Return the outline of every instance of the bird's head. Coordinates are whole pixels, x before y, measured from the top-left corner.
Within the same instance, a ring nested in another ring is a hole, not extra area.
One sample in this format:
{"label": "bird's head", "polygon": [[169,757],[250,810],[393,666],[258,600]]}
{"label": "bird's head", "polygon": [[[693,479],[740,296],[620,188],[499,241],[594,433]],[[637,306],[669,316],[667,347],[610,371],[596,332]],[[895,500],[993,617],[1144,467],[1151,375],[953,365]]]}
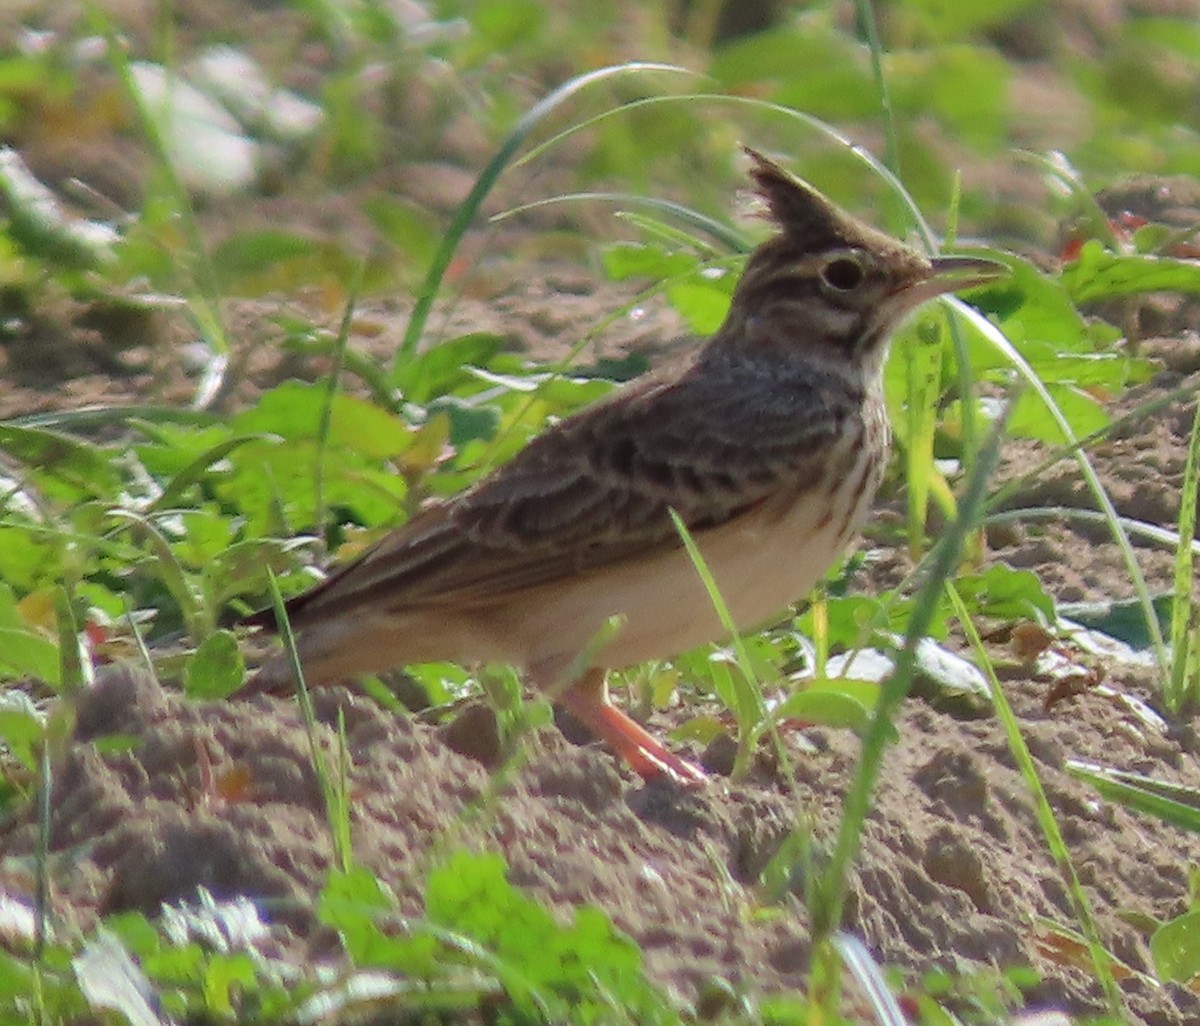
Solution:
{"label": "bird's head", "polygon": [[987,260],[957,256],[928,258],[917,250],[882,233],[841,210],[820,193],[756,151],[747,148],[755,189],[780,232],[753,251],[735,293],[728,326],[748,345],[802,347],[823,358],[879,366],[889,334],[911,310],[932,297],[985,282],[1005,272],[1003,266]]}

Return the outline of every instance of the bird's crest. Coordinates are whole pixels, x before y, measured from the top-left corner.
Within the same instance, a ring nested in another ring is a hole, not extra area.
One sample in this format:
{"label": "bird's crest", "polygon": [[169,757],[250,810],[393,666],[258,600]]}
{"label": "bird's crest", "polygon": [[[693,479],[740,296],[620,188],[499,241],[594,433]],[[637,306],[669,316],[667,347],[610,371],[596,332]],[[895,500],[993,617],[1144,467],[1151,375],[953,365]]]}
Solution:
{"label": "bird's crest", "polygon": [[788,236],[800,241],[813,250],[850,246],[870,245],[878,235],[873,229],[843,212],[814,188],[788,172],[776,163],[750,147],[742,147],[752,163],[749,174],[754,183],[757,196],[765,203],[769,215]]}

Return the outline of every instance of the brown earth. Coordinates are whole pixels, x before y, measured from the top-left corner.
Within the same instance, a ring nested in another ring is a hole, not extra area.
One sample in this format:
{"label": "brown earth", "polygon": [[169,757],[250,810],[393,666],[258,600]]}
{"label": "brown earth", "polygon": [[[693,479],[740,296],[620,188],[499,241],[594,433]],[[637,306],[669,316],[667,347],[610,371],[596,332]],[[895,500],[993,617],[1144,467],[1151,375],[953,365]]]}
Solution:
{"label": "brown earth", "polygon": [[[857,761],[858,741],[848,732],[818,729],[790,733],[791,779],[764,753],[744,782],[718,776],[695,794],[640,782],[594,744],[576,745],[552,728],[529,740],[524,763],[488,802],[489,773],[443,728],[384,712],[368,699],[336,688],[316,696],[323,741],[331,747],[339,709],[344,712],[350,758],[355,856],[397,893],[403,911],[418,912],[423,876],[435,854],[454,844],[504,853],[516,884],[564,915],[585,902],[602,908],[642,948],[651,977],[690,1003],[714,976],[756,993],[803,988],[810,950],[800,880],[776,917],[754,917],[756,873],[797,821],[809,822],[818,849],[830,844]],[[333,856],[305,735],[293,702],[271,699],[200,705],[127,669],[109,669],[79,703],[74,741],[54,773],[53,911],[83,929],[105,913],[190,900],[200,885],[218,896],[260,899],[272,929],[261,950],[303,961],[337,957],[311,906]],[[940,966],[960,975],[1030,963],[1043,977],[1029,1004],[1081,1013],[1102,1007],[1083,956],[1051,928],[1076,923],[1062,879],[1039,832],[1028,795],[995,718],[955,714],[916,697],[907,702],[885,764],[844,924],[884,963],[919,972]],[[1192,841],[1169,827],[1106,802],[1065,772],[1068,758],[1097,762],[1200,788],[1194,727],[1141,717],[1129,696],[1153,702],[1155,674],[1135,659],[1073,655],[1091,674],[1080,694],[1048,706],[1053,680],[1029,667],[1011,669],[1004,682],[1108,948],[1130,969],[1119,981],[1133,1021],[1164,1026],[1200,1022],[1200,998],[1183,988],[1153,986],[1147,941],[1129,912],[1164,920],[1187,909]],[[0,415],[158,398],[185,403],[195,387],[177,355],[190,330],[170,313],[153,314],[129,345],[66,300],[33,324],[54,355],[25,361],[9,346]],[[588,272],[530,261],[493,267],[482,294],[463,298],[439,325],[443,331],[498,330],[537,355],[560,354],[631,295]],[[996,526],[987,559],[1032,569],[1059,601],[1128,599],[1133,591],[1119,553],[1099,528],[1064,517]],[[1183,456],[1194,407],[1181,402],[1129,424],[1092,454],[1121,514],[1169,527],[1178,505]],[[270,317],[297,297],[230,303],[225,313],[237,351],[219,408],[234,408],[287,374],[313,375],[319,364],[281,356]],[[1182,384],[1196,370],[1194,325],[1174,324],[1172,334],[1148,347],[1164,364],[1159,377],[1120,400],[1118,414]],[[607,331],[597,343],[603,352],[656,351],[675,342],[681,327],[664,306],[652,303]],[[1015,505],[1088,507],[1076,468],[1064,462],[1018,492]],[[0,882],[9,893],[29,894],[22,865],[36,841],[31,811],[0,832]],[[367,302],[353,344],[384,359],[404,327],[405,305]],[[866,589],[896,575],[904,559],[877,540],[856,583]],[[1170,553],[1138,543],[1138,557],[1155,591],[1170,590]],[[1015,480],[1042,458],[1037,446],[1015,442],[1007,448],[999,477]],[[304,206],[264,200],[259,217],[303,220]],[[91,741],[115,733],[134,739],[125,751],[101,756]],[[212,783],[235,775],[249,781],[250,792],[231,799]],[[217,209],[211,216],[231,222],[247,212]],[[677,710],[654,723],[661,730],[684,716]]]}

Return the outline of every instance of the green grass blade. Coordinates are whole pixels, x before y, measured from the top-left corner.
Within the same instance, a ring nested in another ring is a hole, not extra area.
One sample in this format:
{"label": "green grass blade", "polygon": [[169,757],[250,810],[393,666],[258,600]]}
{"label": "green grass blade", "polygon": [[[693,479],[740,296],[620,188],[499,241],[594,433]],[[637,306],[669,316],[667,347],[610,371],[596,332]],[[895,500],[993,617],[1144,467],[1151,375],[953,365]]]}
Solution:
{"label": "green grass blade", "polygon": [[933,253],[937,248],[936,238],[917,205],[898,178],[871,153],[832,125],[808,113],[780,104],[756,98],[709,93],[692,93],[679,95],[647,97],[620,105],[564,130],[525,154],[518,163],[524,163],[578,132],[634,109],[662,104],[690,103],[717,106],[734,106],[781,116],[800,123],[848,151],[849,155],[870,169],[899,197],[911,218],[926,249]]}
{"label": "green grass blade", "polygon": [[415,355],[432,307],[446,272],[462,239],[484,200],[532,130],[546,118],[579,92],[599,82],[619,75],[655,71],[683,74],[694,74],[686,69],[673,65],[651,62],[630,62],[604,67],[572,78],[543,98],[521,118],[476,180],[468,196],[459,206],[426,274],[400,347],[393,362],[392,375]]}
{"label": "green grass blade", "polygon": [[273,607],[278,628],[296,685],[296,694],[306,732],[312,764],[324,801],[327,821],[330,827],[335,866],[343,873],[349,872],[353,862],[349,822],[350,806],[344,737],[339,737],[337,774],[332,773],[317,736],[317,721],[284,601],[274,572],[268,567],[268,578]]}
{"label": "green grass blade", "polygon": [[491,222],[498,222],[534,210],[564,203],[589,202],[600,202],[629,207],[640,207],[669,215],[673,219],[691,228],[703,232],[734,253],[749,253],[753,247],[741,234],[718,221],[682,204],[656,197],[650,197],[627,193],[581,192],[548,197],[502,211],[491,218]]}
{"label": "green grass blade", "polygon": [[93,31],[107,41],[106,53],[124,93],[137,112],[138,125],[149,142],[170,194],[170,200],[188,243],[194,279],[189,300],[192,315],[201,334],[213,349],[214,357],[193,402],[198,409],[207,407],[222,390],[230,347],[220,308],[221,291],[218,276],[212,263],[191,198],[172,161],[168,146],[154,114],[147,106],[135,81],[125,47],[115,28],[97,3],[88,3],[88,21]]}
{"label": "green grass blade", "polygon": [[[1074,455],[1090,492],[1103,515],[1113,538],[1119,548],[1142,610],[1160,668],[1165,678],[1169,665],[1165,641],[1154,610],[1150,592],[1120,519],[1090,460],[1082,449],[1075,449]],[[983,315],[960,300],[948,298],[943,300],[970,320],[972,324],[1010,363],[1023,381],[1032,387],[1068,444],[1073,446],[1075,437],[1070,425],[1041,380],[1028,363],[997,327]]]}
{"label": "green grass blade", "polygon": [[894,113],[886,78],[883,71],[882,60],[883,48],[871,0],[856,0],[857,20],[865,31],[871,60],[872,75],[876,86],[885,135],[886,165],[897,177],[901,178],[899,143]]}
{"label": "green grass blade", "polygon": [[903,648],[897,653],[893,675],[884,683],[864,738],[858,770],[845,799],[842,819],[831,860],[821,879],[814,883],[812,909],[813,934],[816,939],[827,940],[840,925],[847,892],[849,867],[860,846],[863,829],[897,711],[909,691],[916,668],[917,644],[927,635],[939,607],[943,585],[951,579],[968,533],[976,529],[982,517],[988,478],[997,459],[1006,421],[1002,420],[995,426],[967,479],[957,517],[950,524],[930,554],[927,581],[916,599],[908,625]]}
{"label": "green grass blade", "polygon": [[315,495],[314,528],[323,538],[326,509],[325,480],[325,467],[333,415],[333,408],[339,391],[353,318],[365,271],[365,261],[360,263],[356,274],[350,286],[332,353],[332,364],[328,377],[321,407],[317,433],[317,451],[314,466],[314,491]]}
{"label": "green grass blade", "polygon": [[1193,548],[1197,511],[1197,487],[1200,474],[1200,403],[1194,414],[1181,489],[1181,504],[1177,522],[1179,542],[1176,548],[1171,626],[1171,666],[1165,697],[1166,707],[1176,715],[1187,705],[1195,701],[1200,682],[1187,673],[1192,660],[1189,656],[1196,611],[1193,599]]}
{"label": "green grass blade", "polygon": [[1090,784],[1107,800],[1118,803],[1132,810],[1153,816],[1179,829],[1200,834],[1200,793],[1196,789],[1161,781],[1139,774],[1115,769],[1079,760],[1067,760],[1066,768],[1073,776]]}
{"label": "green grass blade", "polygon": [[1090,904],[1076,873],[1064,840],[1011,706],[1008,701],[968,609],[953,584],[947,582],[946,588],[961,626],[988,681],[993,704],[1005,734],[1009,749],[1031,795],[1036,818],[1048,848],[1062,875],[1090,954],[1096,978],[1101,986],[1111,1013],[1119,1018],[1122,1002],[1111,969],[1111,957],[1103,946]]}
{"label": "green grass blade", "polygon": [[746,770],[761,728],[767,721],[761,686],[755,676],[753,664],[712,573],[686,525],[674,509],[669,509],[670,516],[688,555],[702,582],[724,630],[730,637],[736,656],[740,673],[733,675],[733,691],[736,697],[735,706],[732,710],[738,725],[737,749],[732,777],[739,780]]}

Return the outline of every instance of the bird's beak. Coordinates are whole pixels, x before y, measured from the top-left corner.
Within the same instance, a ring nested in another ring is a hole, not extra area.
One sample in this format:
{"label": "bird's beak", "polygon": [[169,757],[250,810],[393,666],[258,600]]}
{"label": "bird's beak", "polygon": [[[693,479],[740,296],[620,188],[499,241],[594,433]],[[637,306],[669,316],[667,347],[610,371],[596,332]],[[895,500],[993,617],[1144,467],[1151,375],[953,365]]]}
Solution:
{"label": "bird's beak", "polygon": [[1009,273],[1009,269],[999,262],[985,258],[962,256],[941,256],[930,259],[930,269],[910,284],[900,289],[906,307],[914,306],[936,296],[977,286],[992,281]]}

